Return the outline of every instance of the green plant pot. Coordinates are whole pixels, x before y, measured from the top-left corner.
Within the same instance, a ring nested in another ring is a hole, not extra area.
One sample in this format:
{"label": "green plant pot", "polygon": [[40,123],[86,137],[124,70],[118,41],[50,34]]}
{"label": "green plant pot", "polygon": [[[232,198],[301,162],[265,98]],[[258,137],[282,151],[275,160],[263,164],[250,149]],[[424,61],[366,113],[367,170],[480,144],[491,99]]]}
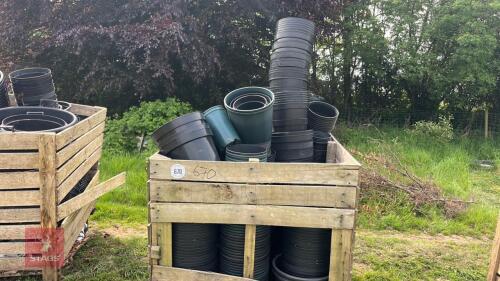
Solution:
{"label": "green plant pot", "polygon": [[236,130],[230,120],[228,116],[226,111],[223,106],[217,105],[219,106],[214,106],[208,109],[203,113],[206,121],[210,126],[214,134],[214,138],[216,146],[218,150],[221,154],[224,154],[226,147],[231,144],[236,143],[241,141],[241,140]]}
{"label": "green plant pot", "polygon": [[[229,118],[241,139],[243,143],[252,144],[257,144],[269,142],[272,136],[274,95],[273,92],[265,88],[259,87],[245,87],[234,90],[225,96],[224,103]],[[241,96],[247,94],[260,95],[266,97],[269,102],[260,106],[255,108],[242,110],[232,107],[232,102]]]}

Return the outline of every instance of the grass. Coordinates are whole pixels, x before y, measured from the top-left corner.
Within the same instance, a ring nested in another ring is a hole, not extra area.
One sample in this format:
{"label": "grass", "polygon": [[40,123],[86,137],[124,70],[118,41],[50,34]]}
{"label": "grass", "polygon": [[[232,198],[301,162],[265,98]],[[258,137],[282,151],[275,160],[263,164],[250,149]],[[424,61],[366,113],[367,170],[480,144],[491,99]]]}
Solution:
{"label": "grass", "polygon": [[426,206],[417,210],[412,205],[405,194],[394,192],[389,195],[381,196],[375,192],[367,190],[361,191],[369,193],[361,202],[358,226],[362,228],[379,230],[390,229],[401,231],[416,231],[421,232],[477,236],[492,235],[500,207],[500,175],[498,170],[490,171],[476,170],[470,167],[474,160],[494,160],[497,166],[500,167],[500,142],[499,138],[486,141],[480,138],[458,138],[448,143],[437,141],[433,139],[417,136],[401,129],[391,128],[378,129],[373,127],[360,129],[341,128],[337,138],[349,148],[366,154],[373,153],[383,155],[390,151],[398,156],[403,164],[413,173],[421,178],[436,183],[446,197],[474,201],[464,213],[459,214],[451,219],[447,217],[441,209],[434,206]]}

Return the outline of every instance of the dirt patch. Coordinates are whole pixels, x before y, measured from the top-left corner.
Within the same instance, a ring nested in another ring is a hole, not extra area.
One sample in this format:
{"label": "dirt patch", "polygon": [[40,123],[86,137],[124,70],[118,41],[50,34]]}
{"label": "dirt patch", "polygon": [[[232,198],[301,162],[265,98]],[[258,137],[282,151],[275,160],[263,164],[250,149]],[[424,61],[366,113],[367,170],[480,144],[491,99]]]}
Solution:
{"label": "dirt patch", "polygon": [[96,225],[91,225],[90,229],[98,231],[104,235],[108,235],[117,238],[142,237],[140,238],[146,237],[148,236],[147,227],[146,225],[142,225],[135,227],[126,227],[118,225],[113,225],[109,227],[100,227]]}

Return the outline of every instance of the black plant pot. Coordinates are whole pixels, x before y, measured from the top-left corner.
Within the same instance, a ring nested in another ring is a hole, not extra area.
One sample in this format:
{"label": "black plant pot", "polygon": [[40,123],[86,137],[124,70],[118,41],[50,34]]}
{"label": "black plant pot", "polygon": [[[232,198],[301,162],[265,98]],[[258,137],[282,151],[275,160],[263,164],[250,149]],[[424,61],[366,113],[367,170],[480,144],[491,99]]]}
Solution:
{"label": "black plant pot", "polygon": [[37,131],[52,132],[60,132],[72,126],[78,122],[77,116],[73,113],[58,109],[41,107],[29,107],[9,107],[0,109],[0,122],[4,130],[21,131],[33,132]]}
{"label": "black plant pot", "polygon": [[328,280],[328,276],[321,277],[317,278],[305,278],[297,276],[292,275],[286,272],[281,268],[282,266],[282,255],[280,254],[273,258],[272,265],[272,270],[275,280],[280,281],[326,281]]}
{"label": "black plant pot", "polygon": [[339,112],[334,106],[322,101],[315,101],[310,103],[308,111],[309,124],[309,128],[317,131],[321,131],[326,133],[330,133],[334,128],[339,115]]}
{"label": "black plant pot", "polygon": [[303,91],[307,90],[308,86],[308,84],[307,80],[302,80],[291,78],[280,78],[282,79],[278,79],[270,80],[270,87],[274,88],[278,88],[282,90],[290,90]]}
{"label": "black plant pot", "polygon": [[19,105],[38,106],[40,103],[40,99],[57,99],[55,92],[55,88],[53,83],[51,70],[46,68],[25,68],[10,73],[9,76],[12,83],[12,89]]}

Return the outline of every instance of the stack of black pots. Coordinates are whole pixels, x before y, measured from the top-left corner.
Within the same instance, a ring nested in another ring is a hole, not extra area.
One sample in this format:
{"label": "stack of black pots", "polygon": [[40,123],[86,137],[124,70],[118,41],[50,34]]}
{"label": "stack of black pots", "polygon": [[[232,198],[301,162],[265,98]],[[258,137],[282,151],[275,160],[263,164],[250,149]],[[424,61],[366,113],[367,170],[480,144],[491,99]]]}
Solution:
{"label": "stack of black pots", "polygon": [[283,233],[282,241],[283,245],[283,254],[281,260],[280,269],[285,272],[291,275],[303,278],[320,278],[328,275],[329,267],[331,230],[306,228],[287,228]]}
{"label": "stack of black pots", "polygon": [[[200,112],[194,112],[179,117],[162,126],[152,134],[152,138],[160,148],[162,154],[174,159],[219,161],[219,155],[213,140],[213,134],[209,126]],[[173,265],[177,267],[207,271],[217,271],[217,247],[218,225],[208,224],[195,224],[177,223],[173,225]]]}
{"label": "stack of black pots", "polygon": [[9,102],[8,91],[7,83],[4,75],[3,72],[0,71],[0,108],[7,107],[9,106]]}
{"label": "stack of black pots", "polygon": [[12,84],[12,88],[18,104],[24,106],[39,106],[41,100],[57,100],[51,70],[46,68],[25,68],[10,73],[9,76]]}
{"label": "stack of black pots", "polygon": [[307,130],[307,109],[310,97],[308,90],[308,81],[314,35],[314,23],[308,20],[299,18],[289,17],[278,21],[276,33],[271,55],[271,61],[269,75],[270,88],[275,94],[275,102],[273,116],[274,132],[299,131]]}
{"label": "stack of black pots", "polygon": [[276,162],[313,162],[313,146],[314,148],[313,139],[313,130],[307,130],[305,131],[283,132],[274,132],[272,136],[272,150],[276,152]]}
{"label": "stack of black pots", "polygon": [[225,161],[234,162],[247,162],[251,159],[257,159],[261,162],[267,162],[269,155],[268,150],[265,146],[261,145],[253,144],[234,144],[226,147]]}
{"label": "stack of black pots", "polygon": [[327,148],[328,142],[330,139],[330,134],[320,131],[314,131],[313,137],[314,147],[314,154],[313,161],[319,163],[325,163],[326,161]]}
{"label": "stack of black pots", "polygon": [[[244,258],[245,230],[245,225],[221,225],[220,248],[220,265],[221,273],[237,276],[243,276]],[[261,281],[266,281],[269,277],[271,242],[271,228],[267,226],[257,226],[256,233],[254,279]],[[261,162],[266,162],[269,156],[269,150],[265,146],[257,144],[234,144],[226,147],[226,161],[235,162],[247,162],[251,159],[257,159]]]}
{"label": "stack of black pots", "polygon": [[[221,273],[243,277],[244,259],[245,229],[245,225],[221,225],[220,250],[220,265]],[[269,278],[271,243],[271,228],[267,226],[257,226],[256,231],[255,259],[254,274],[254,279],[261,281],[267,281]]]}

